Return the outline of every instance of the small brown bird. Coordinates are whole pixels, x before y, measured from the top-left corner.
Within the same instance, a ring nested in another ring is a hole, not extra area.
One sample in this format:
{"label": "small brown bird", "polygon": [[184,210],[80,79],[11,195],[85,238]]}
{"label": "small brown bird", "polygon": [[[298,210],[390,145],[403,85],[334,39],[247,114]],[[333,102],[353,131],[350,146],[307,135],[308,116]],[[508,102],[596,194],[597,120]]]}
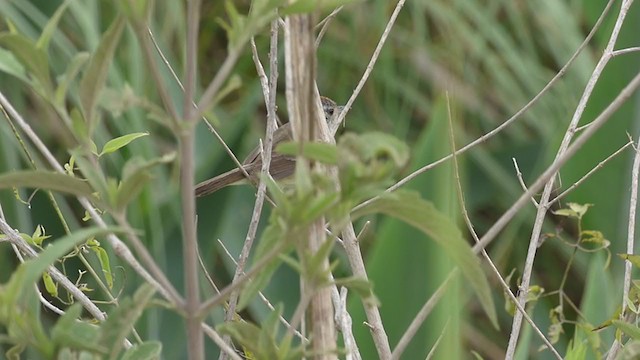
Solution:
{"label": "small brown bird", "polygon": [[[295,157],[279,154],[273,151],[280,143],[292,140],[291,123],[286,123],[274,131],[272,155],[270,166],[270,174],[276,180],[280,180],[293,175],[295,168]],[[229,171],[210,179],[196,185],[196,196],[199,197],[205,196],[215,192],[222,188],[242,181],[246,179],[244,173],[238,168]],[[259,146],[256,146],[244,160],[242,164],[245,171],[251,177],[252,181],[257,181],[261,171],[262,163],[262,159]],[[337,110],[341,109],[333,100],[321,96],[321,100],[326,119],[329,121]]]}

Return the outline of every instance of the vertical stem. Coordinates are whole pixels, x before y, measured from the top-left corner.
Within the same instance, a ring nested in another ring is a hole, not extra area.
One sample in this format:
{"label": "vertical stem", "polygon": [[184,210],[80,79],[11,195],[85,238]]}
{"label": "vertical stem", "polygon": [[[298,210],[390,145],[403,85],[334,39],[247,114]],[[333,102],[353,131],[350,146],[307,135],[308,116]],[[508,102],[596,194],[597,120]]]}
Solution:
{"label": "vertical stem", "polygon": [[[285,63],[287,103],[294,139],[301,145],[310,141],[320,140],[321,131],[315,131],[322,127],[321,122],[327,122],[324,115],[316,104],[318,100],[315,87],[316,62],[313,27],[314,23],[314,14],[289,16],[286,20],[285,41]],[[336,347],[336,341],[333,306],[331,298],[331,289],[327,287],[318,288],[315,284],[307,282],[304,287],[305,293],[311,296],[310,309],[312,350],[315,355],[315,359],[338,359],[335,353]],[[324,230],[326,226],[323,218],[309,226],[306,246],[311,254],[316,253],[325,241],[331,241],[326,239]],[[310,168],[309,162],[304,158],[299,156],[295,166]],[[297,183],[298,191],[314,191],[311,189],[305,189],[303,184]],[[324,259],[322,266],[326,270],[329,266],[328,259]]]}
{"label": "vertical stem", "polygon": [[186,297],[185,309],[188,346],[188,359],[193,360],[204,360],[204,336],[198,315],[200,305],[198,279],[198,261],[196,227],[194,160],[194,133],[193,110],[192,106],[196,83],[197,59],[197,46],[200,10],[200,0],[189,0],[187,4],[187,26],[185,84],[183,104],[183,127],[179,126],[180,132],[180,154],[181,166],[180,170],[183,237],[183,255]]}

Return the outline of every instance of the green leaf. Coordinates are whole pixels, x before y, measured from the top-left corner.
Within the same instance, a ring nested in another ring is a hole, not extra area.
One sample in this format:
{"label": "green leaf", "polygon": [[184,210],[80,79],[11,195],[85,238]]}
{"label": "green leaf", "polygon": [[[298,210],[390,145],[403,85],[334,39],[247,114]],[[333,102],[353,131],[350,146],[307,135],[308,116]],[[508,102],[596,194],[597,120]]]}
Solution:
{"label": "green leaf", "polygon": [[17,78],[24,82],[24,83],[29,84],[29,80],[27,76],[25,68],[16,58],[13,53],[5,49],[0,48],[0,71],[4,72]]}
{"label": "green leaf", "polygon": [[99,328],[84,321],[78,320],[80,318],[82,311],[81,305],[76,303],[66,310],[66,313],[59,318],[52,330],[51,334],[53,342],[60,348],[64,347],[68,347],[75,350],[87,350],[93,352],[104,354],[107,352],[107,348],[101,346],[97,343],[99,336]]}
{"label": "green leaf", "polygon": [[110,264],[110,260],[107,253],[105,249],[99,246],[90,246],[90,248],[97,256],[99,261],[108,287],[111,289],[113,288],[113,278],[111,269]]}
{"label": "green leaf", "polygon": [[103,173],[101,168],[93,161],[86,157],[93,157],[93,154],[86,154],[86,151],[78,148],[70,151],[71,155],[73,158],[77,167],[88,182],[92,190],[98,192],[101,199],[108,200],[109,198],[109,194],[108,181]]}
{"label": "green leaf", "polygon": [[344,286],[351,290],[355,291],[358,295],[365,299],[371,298],[375,298],[373,291],[373,286],[371,282],[364,278],[356,276],[352,276],[346,278],[336,279],[336,285]]}
{"label": "green leaf", "polygon": [[39,85],[33,84],[36,90],[40,90],[43,94],[51,94],[53,87],[51,81],[49,67],[48,57],[45,51],[36,47],[33,41],[21,35],[17,34],[4,33],[0,35],[0,45],[13,53],[13,54],[28,71],[29,74],[36,80]]}
{"label": "green leaf", "polygon": [[626,260],[630,261],[633,266],[637,268],[640,268],[640,255],[628,254],[618,254],[618,256],[624,260]]}
{"label": "green leaf", "polygon": [[123,172],[123,179],[118,188],[114,206],[117,211],[123,211],[130,202],[137,197],[144,187],[152,177],[149,170],[153,167],[159,164],[172,162],[175,158],[175,153],[170,153],[158,158],[147,161],[143,161],[139,158],[135,157],[131,159],[125,164]]}
{"label": "green leaf", "polygon": [[[89,59],[90,58],[90,54],[86,52],[77,52],[67,66],[66,70],[59,80],[58,85],[55,91],[55,102],[57,106],[63,106],[66,98],[69,87],[76,78],[77,75]],[[73,109],[77,111],[76,107]]]}
{"label": "green leaf", "polygon": [[46,291],[53,297],[57,297],[58,296],[58,292],[57,285],[53,280],[49,274],[50,273],[44,272],[42,275],[43,282],[45,286]]}
{"label": "green leaf", "polygon": [[280,15],[286,15],[299,14],[310,13],[316,11],[330,9],[334,9],[341,6],[361,0],[297,0],[290,3],[290,5],[286,6],[279,11]]}
{"label": "green leaf", "polygon": [[90,197],[93,191],[85,181],[79,179],[68,175],[55,172],[36,170],[29,170],[25,171],[18,171],[0,175],[0,188],[4,188],[21,187],[43,189],[61,192],[84,197]]}
{"label": "green leaf", "polygon": [[22,295],[26,290],[31,289],[45,271],[58,259],[65,255],[76,245],[81,242],[85,241],[89,238],[108,233],[112,233],[115,229],[106,229],[95,227],[82,229],[58,239],[52,243],[43,251],[39,253],[37,258],[30,259],[20,265],[16,271],[12,275],[8,283],[5,287],[7,291],[7,296],[4,302],[0,302],[0,307],[7,306],[11,309],[19,301],[21,301]]}
{"label": "green leaf", "polygon": [[468,285],[475,291],[484,310],[491,321],[497,328],[497,317],[488,282],[480,265],[479,259],[474,255],[468,243],[464,240],[460,231],[450,219],[436,209],[431,202],[423,200],[418,193],[409,191],[397,191],[393,193],[386,193],[366,206],[352,213],[354,219],[368,214],[381,213],[397,218],[415,227],[428,235],[441,246],[454,262],[467,280]]}
{"label": "green leaf", "polygon": [[[255,353],[259,351],[257,341],[261,333],[260,328],[254,324],[243,322],[233,321],[235,322],[226,322],[217,327],[217,330],[223,335],[229,335],[243,347],[252,352]],[[256,357],[256,359],[260,359],[260,357]]]}
{"label": "green leaf", "polygon": [[161,358],[162,347],[162,343],[157,341],[148,341],[141,344],[134,346],[126,351],[120,359],[121,360],[156,360]]}
{"label": "green leaf", "polygon": [[108,141],[104,146],[99,155],[99,157],[106,154],[114,152],[127,145],[136,139],[149,135],[149,133],[145,132],[136,132],[138,133],[133,133],[121,136]]}
{"label": "green leaf", "polygon": [[337,148],[334,144],[320,143],[315,143],[317,142],[303,144],[302,150],[301,152],[299,143],[290,141],[292,142],[281,142],[275,149],[277,153],[294,156],[301,155],[308,159],[321,162],[326,164],[335,165],[338,161],[338,153]]}
{"label": "green leaf", "polygon": [[102,333],[99,343],[109,349],[109,359],[116,359],[123,346],[123,342],[126,337],[132,330],[134,325],[142,313],[147,304],[152,297],[155,291],[148,283],[140,287],[136,292],[133,299],[127,297],[121,301],[120,306],[114,309],[102,326]]}
{"label": "green leaf", "polygon": [[105,33],[98,47],[92,56],[87,69],[80,83],[79,94],[80,92],[80,101],[85,118],[88,123],[89,134],[91,134],[94,128],[95,118],[94,112],[100,92],[103,88],[106,80],[109,67],[113,58],[115,49],[118,43],[125,24],[125,20],[123,16],[118,16],[113,22]]}
{"label": "green leaf", "polygon": [[67,0],[61,5],[60,5],[53,15],[49,20],[43,30],[37,42],[36,43],[36,47],[45,51],[46,52],[48,48],[51,39],[57,27],[60,20],[71,0]]}
{"label": "green leaf", "polygon": [[137,26],[146,22],[150,10],[149,7],[154,2],[147,0],[138,0],[134,1],[124,0],[119,0],[118,4],[122,13],[124,13],[128,20]]}
{"label": "green leaf", "polygon": [[[280,221],[275,211],[270,216],[269,224],[263,233],[256,249],[254,259],[260,259],[273,249],[281,245],[283,241],[286,241],[285,236],[286,225]],[[248,281],[248,283],[243,289],[240,295],[238,303],[238,311],[244,309],[267,284],[282,260],[277,257],[252,279]]]}
{"label": "green leaf", "polygon": [[640,339],[640,328],[638,328],[638,326],[619,320],[612,320],[612,324],[620,330],[622,331],[628,336],[637,341],[639,341]]}

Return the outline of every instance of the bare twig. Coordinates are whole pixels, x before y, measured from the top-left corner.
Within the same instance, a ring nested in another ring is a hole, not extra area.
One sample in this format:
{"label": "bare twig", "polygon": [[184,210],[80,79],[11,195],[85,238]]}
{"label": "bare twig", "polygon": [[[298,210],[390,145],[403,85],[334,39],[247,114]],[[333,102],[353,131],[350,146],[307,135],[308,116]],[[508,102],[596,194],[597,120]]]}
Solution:
{"label": "bare twig", "polygon": [[[273,144],[273,138],[275,130],[278,126],[276,122],[276,98],[278,71],[277,67],[278,43],[278,25],[275,19],[271,24],[270,67],[270,78],[268,82],[255,48],[254,40],[250,41],[254,52],[253,58],[262,84],[267,110],[267,122],[264,147],[261,152],[262,160],[261,173],[254,207],[246,237],[244,243],[235,271],[233,281],[237,280],[244,270],[247,261],[255,238],[266,194],[266,184],[264,180],[269,174]],[[229,306],[224,320],[228,322],[233,320],[239,295],[239,292],[232,293],[229,302]],[[220,357],[221,360],[226,358],[222,353]],[[230,341],[225,336],[225,340]]]}
{"label": "bare twig", "polygon": [[612,56],[614,57],[630,53],[640,51],[640,47],[631,47],[627,48],[618,50],[612,52]]}
{"label": "bare twig", "polygon": [[[472,223],[466,208],[462,186],[460,179],[455,142],[449,98],[447,93],[447,100],[450,142],[452,147],[453,165],[456,183],[456,188],[462,214],[469,231],[476,243],[481,242]],[[556,358],[561,360],[562,356],[557,351],[539,328],[526,313],[524,306],[520,307],[516,298],[511,291],[508,285],[494,263],[489,256],[485,249],[481,248],[481,255],[486,260],[492,271],[500,283],[504,291],[518,308],[518,310],[525,314],[528,322],[537,334]]]}
{"label": "bare twig", "polygon": [[351,317],[347,311],[347,288],[341,287],[339,293],[336,285],[332,286],[332,300],[334,305],[336,325],[342,334],[345,350],[345,360],[361,360],[361,356],[356,342],[352,332],[352,321]]}
{"label": "bare twig", "polygon": [[219,334],[212,328],[208,325],[202,322],[202,328],[207,335],[217,344],[224,353],[228,355],[231,359],[236,360],[243,360],[243,358],[238,355],[231,346],[229,346]]}
{"label": "bare twig", "polygon": [[[522,174],[517,163],[517,159],[513,158],[512,159],[518,180],[521,186],[524,191],[527,191],[527,188],[522,176]],[[539,206],[534,197],[530,197],[532,202],[536,208]],[[455,160],[455,154],[454,156],[454,162]]]}
{"label": "bare twig", "polygon": [[[367,319],[368,326],[370,330],[379,359],[391,359],[391,351],[388,338],[383,324],[379,310],[375,303],[363,298],[362,302]],[[361,254],[358,241],[351,221],[349,218],[346,227],[342,232],[343,238],[343,244],[353,275],[368,281],[368,276],[364,265],[364,261]]]}
{"label": "bare twig", "polygon": [[321,27],[321,29],[317,36],[316,40],[315,41],[315,47],[318,48],[325,34],[328,29],[329,25],[338,13],[342,10],[344,6],[340,6],[334,10],[326,17],[319,23],[315,26],[316,30],[317,28]]}
{"label": "bare twig", "polygon": [[399,0],[396,5],[392,14],[384,30],[368,64],[360,80],[349,99],[338,116],[338,123],[344,122],[346,115],[352,106],[374,68],[381,51],[396,20],[401,10],[404,6],[405,0]]}
{"label": "bare twig", "polygon": [[[632,175],[630,201],[629,206],[628,229],[626,253],[629,254],[633,254],[635,247],[635,233],[638,190],[638,175],[640,171],[640,148],[634,147],[635,152],[633,165],[631,175]],[[629,292],[631,284],[631,280],[633,265],[629,260],[626,260],[623,285],[622,304],[622,310],[620,313],[620,320],[624,319],[628,305]],[[621,345],[616,338],[615,339],[607,354],[607,359],[615,359]],[[639,141],[636,146],[640,145],[640,139]]]}
{"label": "bare twig", "polygon": [[[585,39],[562,68],[558,72],[543,88],[540,92],[512,116],[500,125],[494,129],[468,144],[458,150],[458,154],[462,154],[474,147],[486,141],[496,135],[518,119],[530,108],[561,78],[562,78],[578,56],[587,45],[595,34],[615,0],[609,0],[605,8],[589,33]],[[392,192],[403,186],[419,175],[426,172],[451,159],[452,153],[438,160],[422,167],[413,172],[386,190],[388,192]],[[362,203],[354,208],[354,211],[365,206],[376,200],[377,196]]]}
{"label": "bare twig", "polygon": [[440,334],[436,340],[434,344],[427,355],[426,360],[428,360],[432,359],[435,354],[436,351],[448,328],[449,323],[450,319],[447,319],[447,320],[444,326],[443,326]]}
{"label": "bare twig", "polygon": [[[209,120],[204,116],[200,117],[209,130],[216,138],[230,157],[235,164],[243,173],[247,179],[251,179],[251,178],[244,168],[241,163]],[[184,87],[174,70],[159,46],[150,28],[147,28],[149,36],[156,51],[163,61],[165,65],[170,72],[173,78],[184,93]],[[191,104],[195,110],[197,107],[196,103],[192,102]]]}
{"label": "bare twig", "polygon": [[[587,84],[565,134],[556,156],[556,160],[563,157],[568,148],[574,136],[577,125],[580,120],[597,81],[609,60],[613,57],[611,54],[613,50],[620,30],[632,1],[624,0],[622,5],[608,43]],[[522,280],[518,297],[519,304],[524,306],[528,294],[532,271],[544,220],[546,215],[548,203],[554,185],[555,171],[549,178],[545,186],[541,197],[539,201],[540,205],[537,212],[530,240],[522,275]],[[519,311],[514,316],[509,343],[506,354],[506,359],[511,359],[514,357],[518,341],[523,316],[523,312]],[[587,132],[593,133],[597,119],[596,118],[575,143],[582,139]],[[634,79],[625,90],[636,80]]]}
{"label": "bare twig", "polygon": [[564,191],[553,199],[548,202],[548,207],[564,197],[570,192],[576,188],[581,184],[588,178],[593,174],[603,167],[607,162],[614,158],[625,150],[629,146],[633,145],[633,141],[629,141],[619,149],[613,153],[605,159],[600,162],[593,168],[577,181]]}
{"label": "bare twig", "polygon": [[[291,126],[294,140],[302,144],[312,141],[331,141],[328,127],[315,85],[316,63],[313,28],[315,14],[288,16],[285,20],[285,59],[286,94]],[[338,359],[334,352],[337,348],[335,336],[335,325],[333,319],[334,314],[330,288],[326,286],[318,286],[304,278],[305,282],[302,288],[302,299],[309,297],[310,316],[312,329],[311,346],[318,360],[329,359]],[[326,241],[333,241],[327,238],[324,233],[326,226],[324,219],[320,218],[312,223],[307,230],[307,236],[304,247],[298,248],[311,254],[316,254]],[[311,163],[302,156],[297,156],[296,167],[312,169]],[[329,263],[327,257],[321,261],[318,271],[325,271],[329,269]],[[317,168],[320,164],[313,164],[313,168]],[[291,323],[295,328],[296,322],[292,320]],[[307,305],[301,300],[300,305]],[[303,261],[305,255],[300,254]]]}
{"label": "bare twig", "polygon": [[[298,337],[305,342],[310,341],[305,337],[296,329],[292,327],[284,317],[281,315],[279,316],[281,323],[291,331]],[[265,305],[272,311],[275,311],[275,308],[261,290],[257,293]],[[229,251],[224,244],[219,238],[217,241],[225,253],[233,263],[237,266],[237,263],[233,255]],[[218,289],[215,291],[219,293]]]}

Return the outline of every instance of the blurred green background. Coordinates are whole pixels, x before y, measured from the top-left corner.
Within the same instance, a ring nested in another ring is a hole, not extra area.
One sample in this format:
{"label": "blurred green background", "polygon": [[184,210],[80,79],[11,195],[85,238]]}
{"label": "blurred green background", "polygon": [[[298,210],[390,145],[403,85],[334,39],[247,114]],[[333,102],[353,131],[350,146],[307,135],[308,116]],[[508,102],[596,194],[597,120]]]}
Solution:
{"label": "blurred green background", "polygon": [[[450,100],[458,148],[503,123],[542,89],[577,49],[605,7],[604,1],[414,0],[406,3],[365,87],[347,117],[346,130],[358,132],[378,130],[393,134],[411,145],[412,159],[406,174],[449,153],[446,93]],[[536,105],[506,131],[459,157],[465,201],[478,234],[483,234],[521,193],[511,158],[516,159],[528,185],[550,164],[591,72],[607,41],[620,5],[615,4],[595,37],[563,77]],[[450,271],[452,264],[435,244],[405,224],[382,217],[372,218],[361,244],[392,348],[417,312]],[[101,105],[103,116],[95,140],[99,148],[112,137],[145,130],[152,134],[105,158],[104,171],[118,173],[126,160],[134,155],[149,159],[177,149],[175,137],[140,107],[130,106],[130,92],[159,104],[155,87],[133,32],[127,28],[116,52]],[[445,328],[445,335],[436,353],[437,358],[471,358],[472,349],[488,360],[503,358],[512,318],[504,309],[502,291],[493,275],[489,275],[500,317],[500,330],[492,327],[461,279],[455,282],[412,342],[403,359],[423,359]],[[318,84],[322,94],[344,104],[363,73],[395,4],[387,1],[361,1],[347,5],[331,23],[318,51]],[[179,199],[176,166],[169,165],[157,170],[153,182],[129,208],[129,220],[140,232],[150,251],[178,289],[183,288]],[[234,266],[217,242],[219,238],[236,257],[244,240],[255,197],[251,187],[231,187],[198,201],[200,254],[217,284],[229,283]],[[583,229],[601,230],[611,242],[611,253],[625,252],[632,152],[626,151],[601,169],[553,208],[563,207],[569,202],[594,204],[583,221]],[[567,306],[566,319],[557,347],[563,354],[575,331],[572,320],[596,325],[610,317],[621,300],[622,262],[614,257],[610,267],[604,268],[605,253],[579,253],[569,271],[565,292],[582,311],[583,319]],[[232,74],[242,85],[217,104],[211,117],[229,146],[242,159],[264,134],[265,106],[250,51],[246,47]],[[111,1],[73,1],[64,14],[48,51],[53,76],[62,74],[79,51],[93,51],[117,12]],[[569,186],[638,133],[638,95],[634,96],[614,117],[562,170],[556,194]],[[64,164],[75,141],[69,130],[25,83],[1,71],[0,89]],[[198,85],[206,87],[227,55],[227,38],[217,19],[226,19],[224,3],[204,1],[200,28]],[[504,277],[515,268],[512,290],[524,263],[535,211],[529,204],[488,248]],[[183,2],[157,0],[151,18],[152,32],[178,74],[183,73],[185,22]],[[0,30],[13,29],[35,40],[61,2],[52,0],[7,0],[0,2]],[[15,200],[12,191],[2,190],[0,200],[9,224],[29,234],[41,223],[54,238],[64,232],[43,192],[37,193],[28,206]],[[640,52],[613,58],[598,82],[581,123],[592,121],[640,69]],[[411,181],[407,187],[417,190],[462,226],[451,163],[447,163]],[[182,358],[185,351],[182,319],[173,313],[152,307],[138,326],[143,338],[162,340],[167,359]],[[539,247],[533,282],[551,292],[558,289],[573,249],[555,238]],[[232,168],[234,164],[202,123],[197,130],[196,179],[203,180]],[[285,317],[291,316],[299,297],[298,276],[285,266],[275,276],[266,293],[271,302],[285,304]],[[29,168],[6,119],[0,120],[0,172]],[[353,293],[350,305],[356,334],[364,359],[376,358],[359,299]],[[632,5],[616,49],[638,45],[640,38],[640,8]],[[541,342],[525,325],[519,359],[551,359],[549,352],[538,352]],[[558,305],[558,295],[542,297],[530,313],[545,332],[549,324],[549,311]],[[576,222],[549,215],[544,232],[562,232],[566,239],[576,239]],[[0,281],[6,281],[18,263],[8,244],[0,244]],[[81,227],[83,212],[73,199],[58,197],[72,228]],[[117,269],[116,289],[133,290],[141,281],[126,267]],[[269,36],[267,27],[256,36],[257,48],[266,67]],[[262,319],[269,310],[257,302],[244,315],[250,319]],[[181,91],[164,68],[165,79],[177,104],[181,104]],[[344,254],[336,248],[334,256],[341,260],[336,276],[351,275]],[[278,90],[281,117],[286,117],[283,75]],[[614,334],[604,331],[602,350],[608,348]],[[246,12],[249,1],[235,1],[236,7]],[[77,102],[77,83],[68,102]],[[91,297],[103,299],[98,290]],[[208,344],[211,357],[217,351]],[[21,190],[23,200],[31,193]],[[45,322],[56,317],[46,313]],[[220,311],[211,318],[219,322]],[[113,255],[114,268],[120,265]]]}

